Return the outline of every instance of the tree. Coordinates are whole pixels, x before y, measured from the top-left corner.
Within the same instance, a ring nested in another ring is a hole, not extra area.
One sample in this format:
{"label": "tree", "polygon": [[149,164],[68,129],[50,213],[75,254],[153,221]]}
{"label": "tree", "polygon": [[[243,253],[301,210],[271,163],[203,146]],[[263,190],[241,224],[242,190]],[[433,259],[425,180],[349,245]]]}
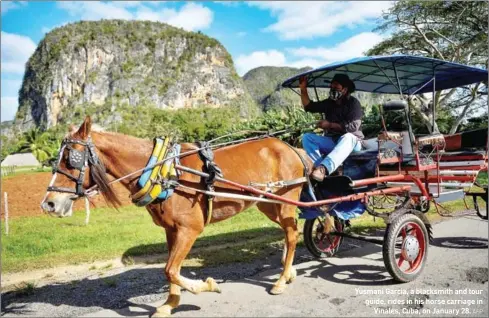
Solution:
{"label": "tree", "polygon": [[17,152],[32,152],[38,161],[44,165],[52,158],[56,157],[58,149],[60,148],[60,143],[53,135],[48,132],[43,132],[38,128],[34,128],[24,133],[21,138],[17,145]]}
{"label": "tree", "polygon": [[[367,55],[393,54],[398,53],[425,56],[458,63],[487,68],[488,64],[487,36],[488,28],[488,6],[487,2],[463,1],[398,1],[383,16],[383,22],[375,31],[391,31],[391,35],[368,51]],[[414,110],[431,132],[433,127],[435,131],[440,131],[437,123],[432,127],[431,102],[435,104],[436,111],[447,112],[456,117],[449,130],[450,133],[455,133],[460,125],[467,117],[477,111],[481,104],[481,92],[487,92],[487,82],[466,88],[456,88],[446,91],[436,93],[434,101],[429,97],[421,95],[414,96],[408,100]]]}

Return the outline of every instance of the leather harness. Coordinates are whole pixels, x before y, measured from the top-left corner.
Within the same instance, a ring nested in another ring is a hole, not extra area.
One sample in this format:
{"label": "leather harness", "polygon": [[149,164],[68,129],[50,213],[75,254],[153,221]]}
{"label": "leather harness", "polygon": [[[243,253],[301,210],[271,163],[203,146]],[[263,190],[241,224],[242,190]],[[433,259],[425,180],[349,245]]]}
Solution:
{"label": "leather harness", "polygon": [[[64,175],[76,183],[75,189],[63,187],[49,186],[46,191],[54,191],[58,192],[71,193],[80,197],[86,196],[83,190],[83,183],[86,170],[89,164],[101,166],[105,172],[105,168],[95,152],[95,147],[90,136],[89,136],[86,142],[79,140],[65,138],[62,143],[57,160],[57,165],[53,167],[52,173],[59,173]],[[59,167],[59,164],[65,149],[69,149],[68,164],[71,168],[81,171],[77,178]],[[72,147],[73,144],[78,144],[84,146],[84,150],[80,151]]]}

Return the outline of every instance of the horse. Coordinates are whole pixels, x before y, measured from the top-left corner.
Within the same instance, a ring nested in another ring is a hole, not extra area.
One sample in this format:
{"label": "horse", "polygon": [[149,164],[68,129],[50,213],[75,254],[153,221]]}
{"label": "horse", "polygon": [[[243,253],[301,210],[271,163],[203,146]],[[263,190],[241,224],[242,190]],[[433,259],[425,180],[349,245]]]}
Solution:
{"label": "horse", "polygon": [[[88,115],[79,127],[71,126],[60,149],[56,168],[44,198],[41,203],[41,208],[49,215],[60,217],[67,217],[72,215],[73,202],[83,196],[84,191],[96,185],[109,205],[116,208],[121,204],[109,181],[110,177],[118,179],[146,166],[153,149],[152,140],[138,138],[118,133],[92,130],[91,119]],[[164,304],[156,309],[151,317],[168,317],[179,304],[182,289],[195,294],[202,292],[221,292],[219,286],[211,276],[204,281],[185,278],[180,273],[182,263],[199,235],[203,232],[206,222],[208,202],[205,194],[191,190],[187,187],[205,190],[205,184],[201,177],[184,171],[179,177],[178,182],[186,187],[174,189],[174,193],[166,200],[155,201],[145,206],[155,224],[164,228],[168,246],[168,257],[165,269],[165,275],[170,286],[168,298]],[[266,183],[271,181],[290,180],[304,177],[304,173],[310,173],[312,162],[303,149],[295,148],[275,137],[265,137],[219,148],[214,151],[214,160],[225,178],[244,185],[254,182]],[[286,234],[281,262],[284,267],[279,278],[268,292],[274,295],[282,294],[289,283],[293,282],[297,274],[293,264],[298,235],[296,209],[295,205],[254,201],[241,199],[215,197],[211,223],[219,222],[232,217],[254,205],[272,221],[278,224]],[[291,200],[299,200],[303,184],[296,184],[279,189],[273,193]],[[204,171],[204,165],[198,154],[194,153],[180,158],[180,165],[200,171]],[[216,180],[215,191],[238,194],[247,194],[242,190]],[[141,172],[130,179],[126,178],[120,181],[127,190],[132,194],[139,190],[137,182]],[[194,143],[181,143],[181,152],[197,148]],[[94,155],[83,158],[82,154],[86,149]]]}

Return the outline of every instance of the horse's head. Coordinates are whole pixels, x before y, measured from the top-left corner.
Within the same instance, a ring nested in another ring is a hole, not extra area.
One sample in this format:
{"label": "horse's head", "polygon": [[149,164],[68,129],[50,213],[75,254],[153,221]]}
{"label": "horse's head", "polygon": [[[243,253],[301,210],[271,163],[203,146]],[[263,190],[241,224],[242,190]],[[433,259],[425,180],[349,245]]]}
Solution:
{"label": "horse's head", "polygon": [[100,191],[111,205],[118,206],[120,202],[114,192],[108,181],[103,163],[96,151],[90,134],[91,130],[91,120],[88,115],[85,120],[78,129],[72,126],[69,132],[65,137],[60,147],[57,160],[53,169],[53,176],[49,185],[45,196],[41,204],[41,208],[46,212],[53,216],[64,217],[71,216],[74,201],[86,195],[86,190],[92,186],[97,185]]}

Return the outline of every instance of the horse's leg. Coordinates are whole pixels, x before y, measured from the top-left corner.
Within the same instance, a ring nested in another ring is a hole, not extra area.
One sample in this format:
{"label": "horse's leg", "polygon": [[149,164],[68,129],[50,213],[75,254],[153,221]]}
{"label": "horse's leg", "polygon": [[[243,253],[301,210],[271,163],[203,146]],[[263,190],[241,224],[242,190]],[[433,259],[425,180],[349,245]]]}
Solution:
{"label": "horse's leg", "polygon": [[273,294],[282,294],[286,287],[286,284],[293,281],[296,277],[296,271],[293,265],[293,263],[298,236],[298,232],[295,214],[295,206],[285,205],[280,206],[279,221],[281,226],[285,232],[285,242],[284,251],[282,259],[282,263],[284,267],[283,271],[280,277],[273,287],[270,292]]}
{"label": "horse's leg", "polygon": [[209,277],[205,282],[201,280],[194,280],[186,278],[180,275],[180,271],[183,260],[185,259],[200,232],[186,227],[179,227],[176,231],[176,236],[172,252],[165,269],[166,276],[171,284],[175,284],[195,294],[207,291],[220,292],[220,290],[213,278]]}
{"label": "horse's leg", "polygon": [[[171,315],[171,311],[179,305],[181,292],[181,287],[175,284],[170,283],[169,295],[165,303],[161,306],[156,309],[156,313],[152,317],[166,317]],[[166,231],[167,244],[169,256],[170,259],[175,240],[176,233],[173,229],[167,228]]]}
{"label": "horse's leg", "polygon": [[278,281],[274,285],[271,291],[272,294],[280,294],[286,289],[286,283],[291,282],[296,278],[296,269],[292,266],[295,249],[298,237],[297,225],[295,219],[295,206],[288,205],[270,204],[260,203],[256,205],[270,220],[280,225],[283,229],[285,233],[285,239],[283,252],[281,262],[284,267],[284,269]]}

